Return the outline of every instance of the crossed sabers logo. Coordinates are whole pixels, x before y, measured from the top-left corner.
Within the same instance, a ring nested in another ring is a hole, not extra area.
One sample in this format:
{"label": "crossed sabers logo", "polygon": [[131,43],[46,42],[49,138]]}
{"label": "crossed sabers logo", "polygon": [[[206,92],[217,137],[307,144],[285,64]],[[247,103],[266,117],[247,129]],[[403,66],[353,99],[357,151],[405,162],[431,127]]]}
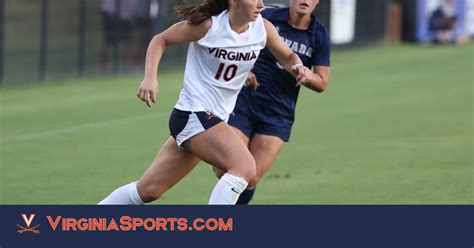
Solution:
{"label": "crossed sabers logo", "polygon": [[211,113],[212,114],[207,114],[207,119],[210,120],[214,117],[215,117],[215,115]]}
{"label": "crossed sabers logo", "polygon": [[23,226],[17,224],[17,225],[20,229],[18,231],[20,234],[24,232],[32,232],[38,234],[39,232],[38,227],[40,226],[39,224],[33,227],[30,227],[31,224],[35,216],[35,214],[30,214],[30,215],[27,219],[26,214],[23,214],[21,215],[27,227],[23,227]]}

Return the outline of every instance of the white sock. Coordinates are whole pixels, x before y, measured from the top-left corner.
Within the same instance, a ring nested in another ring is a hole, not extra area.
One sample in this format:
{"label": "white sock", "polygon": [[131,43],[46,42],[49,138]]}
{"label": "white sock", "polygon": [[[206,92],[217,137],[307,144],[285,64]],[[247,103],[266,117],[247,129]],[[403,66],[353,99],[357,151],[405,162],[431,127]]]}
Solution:
{"label": "white sock", "polygon": [[248,183],[245,179],[232,175],[226,172],[220,179],[215,186],[210,196],[209,205],[235,205],[240,195],[247,187]]}
{"label": "white sock", "polygon": [[140,197],[137,190],[137,185],[136,181],[131,183],[120,187],[114,191],[108,196],[100,202],[99,201],[98,205],[143,205],[144,203]]}

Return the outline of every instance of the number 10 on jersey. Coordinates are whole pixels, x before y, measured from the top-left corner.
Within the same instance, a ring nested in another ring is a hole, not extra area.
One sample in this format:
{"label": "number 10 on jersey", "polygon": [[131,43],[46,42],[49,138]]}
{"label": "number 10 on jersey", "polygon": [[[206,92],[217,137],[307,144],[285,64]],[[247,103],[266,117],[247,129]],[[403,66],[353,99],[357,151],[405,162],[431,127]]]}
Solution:
{"label": "number 10 on jersey", "polygon": [[225,63],[220,63],[216,74],[215,77],[216,80],[220,80],[221,76],[223,77],[224,81],[228,82],[234,78],[236,74],[238,66],[234,64],[231,64],[227,66],[226,65]]}

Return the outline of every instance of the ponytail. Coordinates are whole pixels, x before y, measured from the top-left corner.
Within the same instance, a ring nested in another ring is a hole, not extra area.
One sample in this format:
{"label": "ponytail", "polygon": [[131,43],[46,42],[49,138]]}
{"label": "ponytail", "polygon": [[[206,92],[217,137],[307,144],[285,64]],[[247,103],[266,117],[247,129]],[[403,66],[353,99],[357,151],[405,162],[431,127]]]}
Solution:
{"label": "ponytail", "polygon": [[174,9],[178,15],[178,16],[183,18],[188,21],[191,25],[196,26],[212,16],[218,15],[228,8],[228,0],[205,0],[204,2],[198,5],[192,4],[187,4],[175,6]]}

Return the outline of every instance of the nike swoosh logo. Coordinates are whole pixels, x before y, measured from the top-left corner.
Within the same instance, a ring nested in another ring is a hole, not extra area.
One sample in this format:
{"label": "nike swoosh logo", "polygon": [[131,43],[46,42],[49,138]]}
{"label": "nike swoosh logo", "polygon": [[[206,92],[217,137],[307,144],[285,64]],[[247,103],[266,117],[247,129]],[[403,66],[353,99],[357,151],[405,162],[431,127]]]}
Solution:
{"label": "nike swoosh logo", "polygon": [[238,194],[241,194],[241,192],[238,192],[235,188],[231,188],[232,191]]}

